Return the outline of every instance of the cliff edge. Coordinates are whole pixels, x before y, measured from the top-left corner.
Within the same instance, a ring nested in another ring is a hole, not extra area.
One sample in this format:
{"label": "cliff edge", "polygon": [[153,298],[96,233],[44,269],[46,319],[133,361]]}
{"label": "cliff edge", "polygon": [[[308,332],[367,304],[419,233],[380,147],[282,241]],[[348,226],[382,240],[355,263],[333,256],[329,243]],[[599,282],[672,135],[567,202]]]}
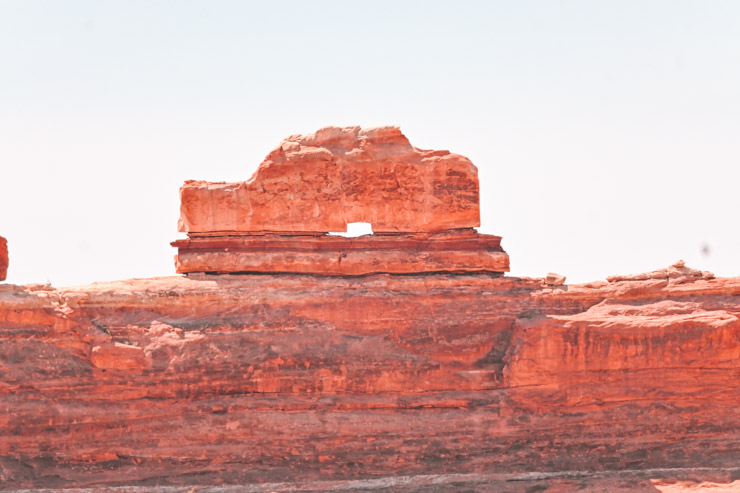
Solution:
{"label": "cliff edge", "polygon": [[[555,273],[541,279],[505,277],[509,262],[498,237],[476,233],[478,184],[474,167],[462,156],[414,149],[395,128],[372,131],[353,127],[288,138],[250,181],[235,185],[189,182],[184,187],[184,224],[189,238],[176,241],[178,276],[66,287],[0,285],[0,490],[87,488],[80,491],[497,491],[684,491],[701,488],[730,491],[740,486],[740,278],[720,278],[678,263],[652,272],[571,286]],[[297,172],[304,198],[319,192],[327,207],[289,211],[284,228],[270,222],[272,208],[284,208]],[[384,231],[357,238],[342,238],[327,234],[359,218]],[[325,187],[317,171],[368,175],[351,186]],[[380,193],[395,172],[388,208],[378,198],[369,205],[349,199]],[[418,207],[432,215],[415,224]],[[424,179],[412,178],[422,167]]]}

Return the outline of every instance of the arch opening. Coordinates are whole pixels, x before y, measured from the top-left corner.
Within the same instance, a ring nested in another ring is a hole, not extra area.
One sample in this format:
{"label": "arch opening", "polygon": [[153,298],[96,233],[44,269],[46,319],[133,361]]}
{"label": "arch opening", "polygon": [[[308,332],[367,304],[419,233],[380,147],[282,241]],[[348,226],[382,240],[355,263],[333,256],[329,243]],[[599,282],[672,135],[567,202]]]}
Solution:
{"label": "arch opening", "polygon": [[347,232],[331,232],[327,234],[332,235],[347,237],[357,237],[367,235],[372,235],[373,233],[372,227],[371,223],[363,222],[355,222],[347,224]]}

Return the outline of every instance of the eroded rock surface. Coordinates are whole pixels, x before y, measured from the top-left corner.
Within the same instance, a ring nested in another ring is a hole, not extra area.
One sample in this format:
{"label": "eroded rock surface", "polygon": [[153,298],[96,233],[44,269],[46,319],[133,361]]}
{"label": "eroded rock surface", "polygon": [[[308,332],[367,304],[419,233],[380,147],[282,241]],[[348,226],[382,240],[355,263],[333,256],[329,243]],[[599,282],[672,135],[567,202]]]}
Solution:
{"label": "eroded rock surface", "polygon": [[7,241],[4,237],[0,236],[0,281],[6,280],[7,275],[7,271],[9,263],[9,259],[7,245]]}
{"label": "eroded rock surface", "polygon": [[[269,154],[249,181],[237,183],[187,182],[181,189],[180,230],[188,233],[188,239],[172,242],[178,251],[175,261],[177,273],[286,273],[353,276],[384,273],[407,274],[442,272],[485,272],[502,274],[509,271],[509,257],[501,247],[501,237],[479,234],[472,228],[479,225],[479,197],[477,169],[467,158],[444,151],[424,151],[413,147],[398,128],[327,127],[309,135],[296,135],[286,138],[279,148]],[[370,223],[374,234],[354,238],[332,237],[331,232],[346,232],[348,223]]]}
{"label": "eroded rock surface", "polygon": [[653,491],[685,481],[731,483],[738,479],[737,460],[740,450],[740,278],[664,277],[555,286],[542,279],[507,278],[485,273],[462,274],[371,275],[358,277],[303,275],[209,275],[135,280],[59,289],[42,286],[0,285],[0,489],[121,485],[150,489],[167,485],[184,488],[220,485],[253,485],[251,491],[371,489],[389,491],[519,491],[523,488],[577,491],[603,487],[613,491]]}
{"label": "eroded rock surface", "polygon": [[203,181],[189,181],[181,189],[181,216],[178,230],[192,234],[220,232],[250,233],[255,232],[346,232],[348,223],[360,222],[371,223],[374,233],[393,232],[430,232],[452,229],[478,227],[480,223],[477,168],[465,157],[445,151],[422,150],[413,147],[397,127],[362,128],[358,127],[326,127],[312,134],[290,136],[266,157],[250,180],[236,183],[211,183]]}
{"label": "eroded rock surface", "polygon": [[179,250],[176,259],[176,272],[181,273],[289,273],[352,276],[385,273],[400,274],[446,272],[492,272],[501,274],[509,271],[509,257],[501,246],[501,237],[479,234],[472,229],[428,233],[381,235],[369,235],[353,238],[325,235],[278,235],[274,234],[217,236],[213,235],[189,238],[171,243]]}
{"label": "eroded rock surface", "polygon": [[[183,186],[181,228],[189,237],[178,242],[177,270],[189,277],[142,279],[57,289],[47,286],[0,286],[0,489],[123,486],[119,491],[595,491],[677,491],[690,481],[702,488],[737,484],[740,473],[740,278],[718,278],[678,263],[666,269],[581,285],[565,285],[565,276],[553,273],[542,279],[505,278],[509,260],[496,236],[479,234],[477,169],[463,156],[413,148],[397,128],[330,127],[309,135],[289,137],[267,157],[251,180],[234,184],[189,182]],[[353,238],[330,236],[352,222],[370,222],[376,234]]]}
{"label": "eroded rock surface", "polygon": [[627,281],[644,281],[665,279],[666,280],[672,280],[675,282],[691,282],[698,279],[710,279],[714,278],[714,274],[708,271],[702,271],[695,269],[686,266],[684,260],[680,260],[666,268],[639,274],[627,275],[614,275],[607,278],[609,282],[629,280]]}

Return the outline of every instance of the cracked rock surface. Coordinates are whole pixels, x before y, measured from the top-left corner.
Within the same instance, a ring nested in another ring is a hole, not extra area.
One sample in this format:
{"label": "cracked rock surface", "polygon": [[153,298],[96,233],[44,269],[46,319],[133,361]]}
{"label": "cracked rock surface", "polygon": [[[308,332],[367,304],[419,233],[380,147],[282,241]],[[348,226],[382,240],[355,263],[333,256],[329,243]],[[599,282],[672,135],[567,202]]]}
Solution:
{"label": "cracked rock surface", "polygon": [[312,134],[290,136],[266,157],[250,180],[233,183],[189,181],[180,188],[181,212],[178,230],[192,234],[274,232],[291,233],[346,232],[348,223],[361,222],[370,223],[374,232],[429,232],[480,226],[478,170],[466,157],[443,150],[424,150],[413,147],[397,126],[371,128],[349,127],[325,127]]}
{"label": "cracked rock surface", "polygon": [[9,259],[7,245],[7,241],[4,237],[0,236],[0,281],[6,280],[8,266],[9,264]]}
{"label": "cracked rock surface", "polygon": [[730,485],[740,477],[740,278],[717,278],[676,265],[664,271],[574,286],[483,273],[383,274],[351,277],[289,274],[205,275],[132,280],[73,287],[0,285],[0,489],[125,486],[121,491],[365,491],[541,491],[551,487],[558,491],[667,491],[688,481]]}

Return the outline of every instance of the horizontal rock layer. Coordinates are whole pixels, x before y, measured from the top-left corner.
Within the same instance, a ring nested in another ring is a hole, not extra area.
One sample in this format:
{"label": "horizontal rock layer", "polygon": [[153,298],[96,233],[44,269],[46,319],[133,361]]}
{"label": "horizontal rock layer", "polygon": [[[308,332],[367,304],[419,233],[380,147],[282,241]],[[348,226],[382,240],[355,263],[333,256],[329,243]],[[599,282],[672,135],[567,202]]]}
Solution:
{"label": "horizontal rock layer", "polygon": [[215,232],[346,232],[348,223],[362,222],[371,224],[374,232],[426,232],[480,226],[478,177],[476,167],[465,157],[445,151],[428,151],[414,148],[397,127],[386,127],[363,129],[359,127],[328,127],[308,135],[294,135],[284,140],[279,147],[270,153],[248,181],[233,183],[186,182],[180,189],[181,204],[180,231],[190,233]]}
{"label": "horizontal rock layer", "polygon": [[178,248],[176,267],[178,273],[206,272],[211,273],[238,273],[242,272],[289,273],[332,275],[362,275],[382,273],[474,272],[482,271],[503,273],[509,271],[509,258],[500,245],[501,237],[477,234],[474,230],[454,230],[440,233],[389,235],[369,235],[353,238],[326,235],[314,236],[261,235],[207,236],[175,241],[171,244]]}
{"label": "horizontal rock layer", "polygon": [[387,484],[392,491],[447,491],[466,488],[487,491],[541,490],[548,485],[589,489],[589,474],[610,488],[662,488],[662,479],[688,473],[693,479],[736,481],[740,438],[740,278],[717,279],[681,272],[675,276],[549,287],[543,280],[500,277],[494,274],[376,275],[360,277],[289,275],[193,275],[188,278],[145,279],[61,289],[0,285],[0,489],[81,486],[129,485],[142,487],[280,483],[268,491],[286,489],[286,482],[317,485],[318,490],[343,490]]}

